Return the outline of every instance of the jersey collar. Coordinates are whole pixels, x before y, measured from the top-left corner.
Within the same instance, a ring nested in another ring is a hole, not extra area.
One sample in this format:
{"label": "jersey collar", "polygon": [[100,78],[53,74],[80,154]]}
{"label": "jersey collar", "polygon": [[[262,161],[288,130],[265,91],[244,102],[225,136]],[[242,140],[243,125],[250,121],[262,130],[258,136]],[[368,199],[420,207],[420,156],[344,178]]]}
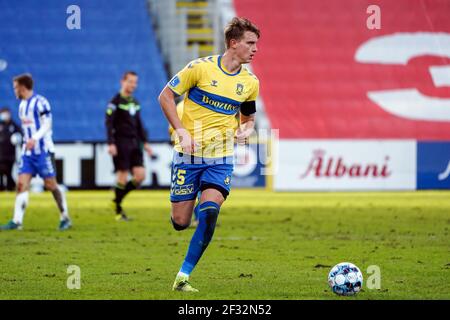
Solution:
{"label": "jersey collar", "polygon": [[23,100],[28,102],[32,100],[30,99],[33,99],[37,94],[33,92],[33,94],[27,99],[25,99]]}
{"label": "jersey collar", "polygon": [[236,73],[230,73],[225,70],[222,66],[221,64],[221,60],[222,56],[220,54],[218,57],[218,66],[220,70],[224,73],[229,76],[234,76],[238,75],[241,71],[242,69],[242,65]]}

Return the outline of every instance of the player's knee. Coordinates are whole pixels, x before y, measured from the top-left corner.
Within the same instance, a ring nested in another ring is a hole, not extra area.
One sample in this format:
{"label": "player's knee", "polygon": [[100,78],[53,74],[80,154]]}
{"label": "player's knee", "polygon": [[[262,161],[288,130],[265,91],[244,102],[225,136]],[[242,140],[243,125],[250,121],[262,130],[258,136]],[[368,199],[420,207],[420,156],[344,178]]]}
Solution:
{"label": "player's knee", "polygon": [[25,191],[25,185],[23,183],[19,182],[17,185],[16,191],[18,192],[16,193],[21,193]]}
{"label": "player's knee", "polygon": [[127,171],[123,171],[121,170],[116,172],[116,181],[118,184],[125,185],[127,183],[128,173]]}
{"label": "player's knee", "polygon": [[190,222],[189,221],[187,222],[183,219],[171,217],[171,221],[174,229],[177,231],[181,231],[186,229],[190,226]]}

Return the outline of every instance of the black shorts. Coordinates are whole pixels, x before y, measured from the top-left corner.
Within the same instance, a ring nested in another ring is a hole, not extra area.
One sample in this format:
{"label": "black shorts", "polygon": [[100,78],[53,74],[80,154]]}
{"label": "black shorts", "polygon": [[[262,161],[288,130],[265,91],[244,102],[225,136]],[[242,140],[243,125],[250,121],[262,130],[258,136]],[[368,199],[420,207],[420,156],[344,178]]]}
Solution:
{"label": "black shorts", "polygon": [[113,157],[114,169],[115,172],[120,171],[130,171],[134,167],[143,167],[143,154],[141,145],[139,143],[129,142],[116,142],[117,152],[117,156]]}

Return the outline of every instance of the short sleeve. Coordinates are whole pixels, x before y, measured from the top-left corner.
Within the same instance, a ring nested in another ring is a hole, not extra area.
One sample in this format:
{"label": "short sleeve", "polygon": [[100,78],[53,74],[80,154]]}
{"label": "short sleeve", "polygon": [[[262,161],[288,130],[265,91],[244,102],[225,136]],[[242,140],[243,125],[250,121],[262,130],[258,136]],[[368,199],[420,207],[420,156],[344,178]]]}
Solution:
{"label": "short sleeve", "polygon": [[254,85],[250,94],[246,101],[256,101],[257,98],[259,94],[259,81],[257,80],[255,80]]}
{"label": "short sleeve", "polygon": [[49,114],[50,114],[51,110],[50,105],[47,99],[43,98],[41,98],[37,100],[37,107],[40,115]]}
{"label": "short sleeve", "polygon": [[107,115],[111,115],[116,109],[116,105],[114,103],[110,102],[111,103],[108,103],[106,110]]}
{"label": "short sleeve", "polygon": [[178,95],[182,95],[191,88],[196,86],[200,77],[201,73],[201,65],[194,62],[192,62],[179,72],[168,82],[167,86]]}

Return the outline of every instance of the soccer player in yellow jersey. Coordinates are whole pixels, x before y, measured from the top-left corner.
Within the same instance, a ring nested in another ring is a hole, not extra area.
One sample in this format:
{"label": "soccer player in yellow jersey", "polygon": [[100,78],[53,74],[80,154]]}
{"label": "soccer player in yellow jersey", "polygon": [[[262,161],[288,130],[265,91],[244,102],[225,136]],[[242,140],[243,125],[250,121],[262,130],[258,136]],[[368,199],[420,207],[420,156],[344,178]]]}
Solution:
{"label": "soccer player in yellow jersey", "polygon": [[[229,195],[233,164],[234,139],[243,144],[254,131],[254,115],[256,111],[255,102],[259,92],[259,81],[243,64],[250,63],[257,51],[257,42],[260,36],[260,29],[247,19],[234,17],[225,29],[226,52],[222,55],[195,59],[170,80],[159,96],[161,107],[170,124],[176,132],[172,170],[172,179],[170,199],[172,204],[171,221],[176,231],[184,230],[189,226],[197,193],[202,191],[198,210],[199,214],[199,223],[190,243],[187,254],[173,285],[173,290],[197,292],[189,283],[189,277],[212,238],[221,205]],[[181,119],[177,114],[174,97],[185,94],[183,113]],[[235,118],[236,112],[240,112],[240,120],[238,126]]]}

